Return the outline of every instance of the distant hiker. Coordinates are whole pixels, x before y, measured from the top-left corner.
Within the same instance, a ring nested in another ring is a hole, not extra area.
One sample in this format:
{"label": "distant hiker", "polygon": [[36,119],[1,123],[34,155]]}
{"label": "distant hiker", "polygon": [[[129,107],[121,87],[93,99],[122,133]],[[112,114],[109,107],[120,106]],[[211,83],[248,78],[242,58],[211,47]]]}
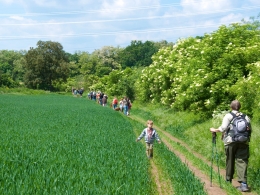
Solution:
{"label": "distant hiker", "polygon": [[99,96],[100,102],[99,101],[100,105],[103,105],[103,97],[104,95],[101,91],[100,94],[100,98]]}
{"label": "distant hiker", "polygon": [[84,88],[81,88],[78,92],[80,96],[81,98],[84,92]]}
{"label": "distant hiker", "polygon": [[74,96],[77,97],[78,91],[77,89],[74,89]]}
{"label": "distant hiker", "polygon": [[104,94],[102,100],[102,105],[105,106],[107,105],[107,101],[108,97],[106,94]]}
{"label": "distant hiker", "polygon": [[89,92],[88,95],[88,99],[91,99],[91,92]]}
{"label": "distant hiker", "polygon": [[127,97],[124,97],[123,100],[123,111],[126,116],[128,112],[128,106]]}
{"label": "distant hiker", "polygon": [[153,157],[153,144],[156,139],[159,142],[157,143],[161,143],[159,136],[156,131],[153,127],[153,122],[152,120],[148,120],[147,123],[147,128],[144,129],[140,135],[136,140],[136,142],[140,141],[143,137],[145,137],[146,147],[146,154],[149,159]]}
{"label": "distant hiker", "polygon": [[[232,183],[235,167],[236,163],[236,167],[238,180],[238,182],[242,184],[236,189],[243,192],[249,191],[247,183],[247,172],[249,153],[249,144],[251,132],[252,131],[249,117],[240,112],[239,112],[241,105],[238,100],[231,101],[230,107],[232,111],[224,116],[222,123],[220,127],[216,129],[212,127],[210,130],[212,133],[216,132],[220,132],[224,133],[223,142],[224,140],[226,159],[226,181]],[[233,124],[234,121],[237,121],[236,125]],[[242,133],[237,133],[239,129]],[[238,117],[242,120],[237,120]]]}
{"label": "distant hiker", "polygon": [[115,96],[112,101],[112,108],[115,110],[116,109],[118,104],[118,100],[117,100],[116,96]]}
{"label": "distant hiker", "polygon": [[119,102],[119,107],[121,112],[123,112],[123,98],[121,98],[121,100]]}
{"label": "distant hiker", "polygon": [[128,110],[127,111],[127,115],[130,115],[130,111],[132,106],[131,100],[127,97],[126,101],[127,99],[127,104]]}
{"label": "distant hiker", "polygon": [[97,103],[100,103],[100,93],[99,91],[96,95],[96,99]]}
{"label": "distant hiker", "polygon": [[92,93],[93,97],[92,99],[95,101],[96,101],[96,95],[97,97],[96,91],[93,91],[93,95]]}

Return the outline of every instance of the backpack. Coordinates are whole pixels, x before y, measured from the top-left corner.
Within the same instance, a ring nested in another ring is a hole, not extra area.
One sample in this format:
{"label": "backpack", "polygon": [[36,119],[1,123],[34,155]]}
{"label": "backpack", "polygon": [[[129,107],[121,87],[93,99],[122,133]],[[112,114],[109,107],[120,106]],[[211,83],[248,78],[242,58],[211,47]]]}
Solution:
{"label": "backpack", "polygon": [[244,142],[249,140],[250,135],[249,124],[247,120],[246,121],[245,116],[246,115],[242,114],[237,115],[232,112],[230,112],[233,117],[232,122],[231,120],[232,130],[234,135],[232,137],[232,141],[235,142]]}

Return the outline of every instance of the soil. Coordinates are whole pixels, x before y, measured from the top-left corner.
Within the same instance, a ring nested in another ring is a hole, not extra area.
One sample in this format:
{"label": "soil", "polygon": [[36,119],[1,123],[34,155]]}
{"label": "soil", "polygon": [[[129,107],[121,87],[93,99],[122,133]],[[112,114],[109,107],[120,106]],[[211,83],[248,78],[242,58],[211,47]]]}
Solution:
{"label": "soil", "polygon": [[[169,149],[171,151],[177,156],[181,159],[182,162],[186,164],[196,177],[200,179],[203,184],[204,182],[204,190],[210,195],[221,195],[228,194],[221,188],[220,188],[219,184],[211,183],[209,176],[204,174],[203,172],[186,159],[185,155],[174,149],[168,141],[164,139],[162,139],[162,141]],[[152,170],[151,172],[156,183],[159,195],[166,195],[173,194],[174,189],[169,188],[169,186],[167,186],[167,182],[163,182],[159,177],[159,171],[156,165],[151,161]],[[178,143],[183,146],[188,150],[192,152],[195,156],[201,159],[205,162],[210,166],[211,166],[211,162],[206,159],[201,155],[191,150],[189,146],[184,142],[176,138],[167,132],[154,125],[157,131],[163,134],[169,138],[171,140]],[[141,122],[145,124],[145,121],[135,116],[131,116],[132,119]],[[241,184],[234,180],[233,179],[232,184],[235,188]],[[225,170],[224,170],[220,168],[220,173],[225,179]],[[242,192],[242,194],[252,195],[256,194],[252,192]],[[217,173],[218,169],[217,166],[213,164],[213,168]]]}

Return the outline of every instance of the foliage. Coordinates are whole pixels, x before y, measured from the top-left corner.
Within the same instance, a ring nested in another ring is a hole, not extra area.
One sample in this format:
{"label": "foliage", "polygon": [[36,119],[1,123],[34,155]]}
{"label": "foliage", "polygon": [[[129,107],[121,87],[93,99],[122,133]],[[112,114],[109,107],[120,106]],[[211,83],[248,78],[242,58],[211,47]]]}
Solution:
{"label": "foliage", "polygon": [[18,86],[20,84],[12,80],[12,78],[6,74],[1,74],[0,72],[0,87],[4,87],[13,88]]}
{"label": "foliage", "polygon": [[123,70],[113,70],[109,75],[105,76],[99,80],[100,81],[94,84],[89,88],[104,91],[111,96],[115,96],[122,97],[126,96],[130,98],[131,102],[135,100],[135,83],[138,77],[140,76],[141,72],[141,68],[127,68]]}
{"label": "foliage", "polygon": [[37,48],[31,48],[25,56],[26,61],[25,68],[26,69],[25,76],[25,84],[28,88],[37,89],[54,90],[53,82],[66,81],[69,73],[69,67],[68,60],[66,57],[65,53],[61,44],[57,42],[47,41],[46,42],[42,41],[37,41]]}
{"label": "foliage", "polygon": [[95,75],[101,77],[105,75],[107,75],[113,70],[119,70],[121,69],[121,65],[119,63],[119,54],[123,49],[118,47],[106,46],[105,46],[100,49],[93,52],[92,55],[97,56],[100,62],[96,67],[96,71]]}
{"label": "foliage", "polygon": [[[21,51],[5,50],[0,50],[0,74],[3,74],[3,77],[8,77],[10,81],[15,82],[13,81],[18,82],[23,81],[24,69],[25,59],[24,61],[24,56],[26,53],[26,51],[22,50]],[[12,85],[8,85],[8,87],[15,87]]]}
{"label": "foliage", "polygon": [[249,71],[248,75],[240,78],[239,79],[236,84],[232,86],[230,90],[235,94],[236,94],[238,100],[240,100],[240,101],[243,106],[241,109],[242,110],[249,115],[254,116],[254,120],[259,120],[255,122],[260,122],[259,118],[260,114],[260,112],[258,108],[260,106],[259,102],[260,98],[260,94],[258,89],[260,85],[260,63],[258,60],[258,62],[250,64],[247,65],[247,70]]}
{"label": "foliage", "polygon": [[247,24],[233,24],[229,26],[221,26],[217,31],[210,34],[206,34],[202,39],[190,38],[178,41],[173,48],[163,48],[153,56],[153,62],[150,66],[145,68],[141,77],[138,82],[139,94],[140,100],[145,101],[150,98],[152,102],[160,102],[165,105],[168,105],[178,110],[189,110],[199,112],[211,112],[217,109],[222,110],[227,107],[231,100],[237,97],[237,94],[230,92],[230,88],[241,78],[250,74],[246,64],[254,63],[260,59],[260,44],[257,40],[258,30],[253,25]]}
{"label": "foliage", "polygon": [[151,60],[152,55],[156,53],[160,48],[168,44],[167,43],[166,41],[162,41],[161,43],[156,43],[151,41],[147,41],[143,43],[141,42],[143,41],[139,41],[133,40],[135,41],[131,41],[131,45],[126,47],[125,49],[120,52],[120,57],[119,61],[123,68],[130,67],[142,67],[149,66],[152,62],[152,58]]}

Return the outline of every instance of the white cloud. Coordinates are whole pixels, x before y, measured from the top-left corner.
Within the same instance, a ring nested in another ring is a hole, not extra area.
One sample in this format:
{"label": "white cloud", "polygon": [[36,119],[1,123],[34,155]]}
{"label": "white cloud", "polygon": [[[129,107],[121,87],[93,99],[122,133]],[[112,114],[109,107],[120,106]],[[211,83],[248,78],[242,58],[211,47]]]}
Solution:
{"label": "white cloud", "polygon": [[249,2],[251,2],[253,4],[259,5],[259,0],[249,0]]}
{"label": "white cloud", "polygon": [[15,1],[13,0],[0,0],[0,3],[9,4],[13,3]]}
{"label": "white cloud", "polygon": [[[157,5],[160,3],[159,0],[142,0],[144,1],[138,0],[127,1],[125,0],[104,0],[101,7],[102,10],[108,10],[106,11],[102,11],[102,14],[105,16],[113,17],[114,18],[123,15],[129,15],[137,12],[137,10],[132,9],[131,11],[131,8],[136,8],[146,6]],[[145,12],[144,10],[143,12]]]}
{"label": "white cloud", "polygon": [[11,16],[8,18],[20,21],[24,20],[24,18],[20,16],[17,16],[13,15],[15,16]]}
{"label": "white cloud", "polygon": [[230,7],[231,5],[231,1],[229,0],[220,0],[216,1],[208,0],[197,1],[191,0],[181,0],[181,5],[183,6],[183,10],[186,12],[192,12],[197,11],[195,12],[208,11],[212,11],[226,9]]}
{"label": "white cloud", "polygon": [[236,14],[230,13],[232,14],[229,14],[221,18],[220,21],[222,23],[228,25],[232,23],[241,22],[241,21],[243,17],[241,14]]}
{"label": "white cloud", "polygon": [[59,4],[55,1],[51,0],[34,0],[35,4],[39,6],[50,7],[57,7],[58,5]]}

